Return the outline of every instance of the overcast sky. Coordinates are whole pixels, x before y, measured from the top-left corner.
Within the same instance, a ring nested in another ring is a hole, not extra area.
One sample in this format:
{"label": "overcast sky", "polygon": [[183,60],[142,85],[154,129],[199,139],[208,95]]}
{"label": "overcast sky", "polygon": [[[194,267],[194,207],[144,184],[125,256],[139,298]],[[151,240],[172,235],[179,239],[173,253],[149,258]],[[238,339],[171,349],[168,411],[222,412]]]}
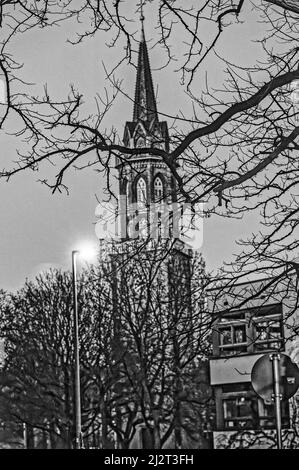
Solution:
{"label": "overcast sky", "polygon": [[[37,181],[54,173],[50,166],[44,165],[39,173],[34,172],[20,173],[7,183],[0,179],[0,201],[1,233],[0,254],[1,258],[0,271],[0,287],[11,290],[20,287],[27,277],[31,278],[42,270],[50,266],[70,268],[71,250],[82,240],[96,241],[94,226],[96,220],[94,214],[97,203],[96,196],[103,199],[103,178],[93,170],[71,171],[66,180],[70,195],[57,193],[53,195],[48,188]],[[31,82],[35,82],[33,89],[42,94],[43,84],[48,83],[48,92],[59,99],[65,96],[71,83],[83,93],[87,108],[94,106],[94,97],[96,93],[102,93],[104,87],[109,85],[105,79],[102,61],[110,68],[116,63],[119,52],[105,48],[103,32],[77,46],[73,46],[65,41],[73,32],[73,25],[70,21],[59,28],[43,29],[26,33],[12,44],[11,50],[18,60],[24,63],[23,78]],[[236,238],[248,235],[258,226],[255,217],[251,214],[246,221],[223,220],[216,216],[204,221],[204,234],[203,253],[209,269],[216,269],[237,250],[235,243]],[[180,109],[186,110],[186,96],[179,84],[180,76],[175,71],[175,65],[167,70],[158,70],[164,62],[158,52],[150,49],[150,60],[153,72],[154,87],[158,87],[158,111],[176,115]],[[241,19],[244,23],[227,29],[222,37],[223,47],[232,59],[244,64],[256,55],[258,46],[250,40],[262,35],[263,26],[256,21],[256,14],[252,14],[249,9],[244,9]],[[133,104],[121,94],[104,123],[108,129],[113,124],[122,136],[125,121],[132,118]],[[1,148],[3,167],[8,165],[15,157],[16,141],[0,130]],[[117,77],[123,79],[123,89],[133,97],[135,86],[135,72],[132,67],[123,65],[117,72]],[[210,76],[221,77],[221,65],[211,58],[196,79],[196,85],[200,89],[207,68]],[[151,15],[146,9],[145,29],[147,40],[151,38],[154,32]],[[136,29],[140,27],[136,14]],[[180,42],[184,38],[178,38],[178,48]],[[18,125],[11,121],[8,125]]]}

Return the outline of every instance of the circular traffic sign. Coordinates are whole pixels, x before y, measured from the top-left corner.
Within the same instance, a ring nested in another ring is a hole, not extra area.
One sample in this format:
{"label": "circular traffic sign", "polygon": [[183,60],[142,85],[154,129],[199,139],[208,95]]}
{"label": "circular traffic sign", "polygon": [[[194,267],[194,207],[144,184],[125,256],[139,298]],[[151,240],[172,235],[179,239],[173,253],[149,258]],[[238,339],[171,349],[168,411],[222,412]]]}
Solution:
{"label": "circular traffic sign", "polygon": [[[270,401],[272,399],[274,391],[274,384],[273,363],[272,359],[273,353],[269,353],[264,355],[257,360],[252,369],[251,375],[252,387],[257,394],[266,401]],[[282,353],[278,353],[279,361],[278,360],[279,368],[279,377],[280,393],[283,399],[290,399],[296,392],[299,386],[299,370],[296,364],[291,361],[290,357]]]}

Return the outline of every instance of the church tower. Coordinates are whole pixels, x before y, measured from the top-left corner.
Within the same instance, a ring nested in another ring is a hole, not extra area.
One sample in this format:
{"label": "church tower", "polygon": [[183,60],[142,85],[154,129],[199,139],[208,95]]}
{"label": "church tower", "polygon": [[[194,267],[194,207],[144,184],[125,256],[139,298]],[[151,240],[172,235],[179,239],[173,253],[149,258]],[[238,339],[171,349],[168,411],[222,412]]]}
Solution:
{"label": "church tower", "polygon": [[[149,232],[147,228],[154,223],[159,224],[159,217],[161,218],[157,204],[170,207],[176,200],[177,189],[175,180],[166,164],[160,156],[155,156],[144,153],[140,155],[124,155],[116,160],[116,164],[119,174],[119,192],[121,204],[121,211],[126,214],[126,228],[122,234],[122,240],[128,240]],[[132,148],[145,147],[159,148],[169,151],[169,138],[167,122],[159,120],[146,40],[144,30],[142,17],[142,24],[141,39],[139,45],[137,71],[132,121],[126,122],[124,131],[123,142],[126,147]],[[165,234],[165,238],[169,238],[169,232]],[[158,221],[152,221],[155,216]],[[137,228],[135,223],[138,218]]]}
{"label": "church tower", "polygon": [[[122,215],[120,245],[123,258],[130,255],[130,242],[136,239],[147,240],[144,258],[151,257],[154,261],[159,258],[158,253],[160,249],[162,254],[168,252],[160,272],[165,276],[164,280],[168,288],[169,307],[173,314],[177,311],[185,310],[187,317],[190,312],[190,280],[192,251],[190,245],[184,242],[181,236],[183,227],[180,218],[180,206],[177,201],[178,190],[176,181],[167,165],[161,156],[157,156],[146,153],[135,155],[121,155],[116,162],[116,167],[118,171],[120,204],[119,211]],[[169,137],[167,121],[159,121],[156,100],[143,24],[143,14],[141,18],[142,23],[141,38],[139,45],[135,92],[132,121],[126,121],[123,139],[124,146],[131,148],[159,148],[169,152]],[[137,276],[136,283],[142,285],[142,276]]]}
{"label": "church tower", "polygon": [[[131,393],[138,391],[138,407],[134,406],[138,423],[131,448],[159,448],[161,427],[159,420],[168,419],[160,416],[161,410],[156,402],[166,375],[175,377],[175,386],[178,391],[183,387],[179,378],[179,372],[187,354],[192,355],[196,343],[191,300],[191,285],[192,255],[190,247],[180,237],[179,205],[177,201],[178,188],[174,177],[162,157],[141,150],[139,155],[122,154],[116,160],[119,182],[119,193],[118,222],[122,220],[117,243],[113,244],[110,257],[112,267],[108,282],[112,283],[113,339],[112,355],[116,365],[127,360],[124,375],[131,374],[126,386]],[[125,123],[123,142],[126,147],[134,149],[158,148],[168,152],[170,143],[167,122],[160,120],[158,115],[147,45],[142,21],[141,39],[139,45],[133,113],[132,120]],[[123,429],[130,429],[128,423],[133,423],[132,409],[126,422],[128,408],[121,405],[115,413],[120,413],[119,421],[124,423]],[[169,438],[181,445],[183,432],[177,423],[176,428]],[[173,412],[178,415],[175,422],[179,423],[180,405],[175,405]],[[171,398],[163,392],[159,396],[160,403]],[[144,421],[144,410],[149,416]]]}

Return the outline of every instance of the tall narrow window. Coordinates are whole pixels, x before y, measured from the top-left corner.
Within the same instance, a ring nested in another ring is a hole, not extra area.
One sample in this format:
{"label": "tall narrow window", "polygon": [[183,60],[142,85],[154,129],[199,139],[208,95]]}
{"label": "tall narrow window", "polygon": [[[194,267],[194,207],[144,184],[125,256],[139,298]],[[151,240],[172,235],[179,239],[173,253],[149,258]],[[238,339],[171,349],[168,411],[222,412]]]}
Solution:
{"label": "tall narrow window", "polygon": [[137,203],[142,204],[142,205],[146,204],[147,199],[146,184],[145,180],[143,178],[139,178],[138,182],[137,183]]}
{"label": "tall narrow window", "polygon": [[129,207],[129,185],[127,180],[125,180],[124,187],[125,200],[126,212],[128,211]]}
{"label": "tall narrow window", "polygon": [[121,239],[127,239],[128,233],[129,211],[129,184],[127,180],[128,179],[124,179],[123,190],[123,194],[121,199],[120,200],[120,206],[121,208],[119,216],[120,216],[119,220],[120,224],[119,223],[120,235]]}
{"label": "tall narrow window", "polygon": [[155,202],[158,202],[163,200],[163,183],[160,177],[156,177],[154,181],[154,198]]}

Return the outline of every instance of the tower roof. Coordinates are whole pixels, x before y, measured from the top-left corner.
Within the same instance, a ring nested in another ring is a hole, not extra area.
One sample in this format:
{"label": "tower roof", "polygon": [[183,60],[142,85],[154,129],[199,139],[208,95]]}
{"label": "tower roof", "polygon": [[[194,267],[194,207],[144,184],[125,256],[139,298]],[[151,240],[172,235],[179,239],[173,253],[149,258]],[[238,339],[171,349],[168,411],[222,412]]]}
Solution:
{"label": "tower roof", "polygon": [[[169,138],[167,122],[164,121],[160,122],[158,116],[156,103],[147,47],[143,25],[144,17],[141,9],[141,20],[142,24],[141,33],[141,38],[139,46],[137,71],[134,106],[133,117],[132,121],[127,121],[125,125],[123,140],[125,146],[136,147],[151,147],[164,148],[167,152],[169,149]],[[146,158],[141,155],[135,158]],[[131,161],[133,157],[128,157]]]}
{"label": "tower roof", "polygon": [[133,122],[137,122],[141,120],[147,122],[158,121],[158,116],[153,84],[146,41],[143,26],[143,20],[142,23],[142,27],[141,40],[139,46],[138,58],[137,73],[135,92],[135,96],[133,118]]}

